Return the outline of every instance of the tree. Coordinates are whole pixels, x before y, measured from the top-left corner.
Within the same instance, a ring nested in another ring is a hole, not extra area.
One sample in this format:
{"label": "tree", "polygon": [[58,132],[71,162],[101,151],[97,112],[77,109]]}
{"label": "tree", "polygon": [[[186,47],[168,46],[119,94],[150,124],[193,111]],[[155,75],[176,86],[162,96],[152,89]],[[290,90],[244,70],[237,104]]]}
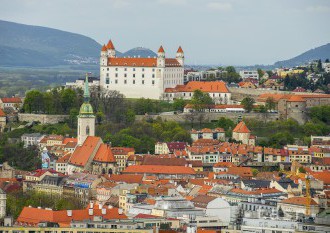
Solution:
{"label": "tree", "polygon": [[186,101],[184,99],[180,98],[175,98],[177,99],[174,99],[173,105],[173,109],[176,110],[183,111],[186,104]]}
{"label": "tree", "polygon": [[257,70],[259,77],[260,80],[264,74],[264,71],[259,68]]}
{"label": "tree", "polygon": [[208,105],[214,104],[212,99],[209,95],[209,94],[205,92],[205,93],[198,89],[194,91],[191,101],[192,106],[193,104],[193,109],[199,112],[208,107]]}
{"label": "tree", "polygon": [[325,63],[329,63],[329,59],[327,59],[329,58],[325,59]]}
{"label": "tree", "polygon": [[274,110],[276,106],[276,105],[275,101],[273,97],[269,97],[266,99],[266,103],[265,106],[267,110]]}
{"label": "tree", "polygon": [[76,92],[68,87],[60,92],[61,98],[61,104],[63,111],[65,114],[69,113],[70,109],[76,105]]}
{"label": "tree", "polygon": [[249,112],[251,112],[252,108],[253,110],[253,105],[255,102],[255,100],[253,98],[249,97],[245,97],[242,101],[241,103],[246,111]]}

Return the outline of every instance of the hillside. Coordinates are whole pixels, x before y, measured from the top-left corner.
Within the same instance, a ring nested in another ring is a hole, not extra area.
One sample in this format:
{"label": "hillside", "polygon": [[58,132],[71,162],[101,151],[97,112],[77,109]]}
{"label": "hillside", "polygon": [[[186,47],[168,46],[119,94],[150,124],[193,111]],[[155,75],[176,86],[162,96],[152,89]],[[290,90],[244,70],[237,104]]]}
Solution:
{"label": "hillside", "polygon": [[69,65],[73,64],[80,65],[84,64],[93,65],[98,65],[99,53],[101,45],[94,40],[88,37],[82,35],[44,27],[27,25],[9,22],[0,20],[0,53],[1,57],[0,62],[0,66],[22,66],[41,67],[46,66]]}
{"label": "hillside", "polygon": [[310,50],[309,50],[293,58],[287,60],[281,61],[279,61],[275,63],[274,64],[275,67],[291,67],[301,65],[308,62],[313,60],[320,59],[323,61],[328,58],[330,58],[330,43],[327,44]]}
{"label": "hillside", "polygon": [[156,53],[149,49],[141,47],[136,47],[120,55],[122,57],[146,57],[144,58],[151,57],[156,57],[157,55]]}

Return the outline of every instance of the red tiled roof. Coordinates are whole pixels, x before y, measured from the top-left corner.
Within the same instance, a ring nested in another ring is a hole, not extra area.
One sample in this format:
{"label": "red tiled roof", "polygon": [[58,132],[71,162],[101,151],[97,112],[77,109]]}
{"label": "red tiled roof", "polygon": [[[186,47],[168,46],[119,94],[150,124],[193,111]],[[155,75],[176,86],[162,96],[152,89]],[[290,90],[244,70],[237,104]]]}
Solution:
{"label": "red tiled roof", "polygon": [[247,127],[245,123],[242,121],[240,123],[236,125],[236,126],[233,130],[233,132],[240,133],[250,133],[250,131]]}
{"label": "red tiled roof", "polygon": [[177,85],[175,88],[177,93],[178,92],[193,92],[196,90],[200,90],[204,92],[215,93],[229,93],[229,91],[226,85],[223,81],[213,81],[215,82],[207,81],[203,82],[197,81],[191,81],[184,85]]}
{"label": "red tiled roof", "polygon": [[301,96],[297,95],[292,95],[292,97],[287,101],[290,102],[305,102],[305,101]]}
{"label": "red tiled roof", "polygon": [[158,53],[164,53],[165,52],[163,46],[160,46],[159,51],[158,49]]}
{"label": "red tiled roof", "polygon": [[184,150],[186,148],[187,144],[184,142],[168,142],[167,145],[170,152],[172,152],[176,149],[177,150]]}
{"label": "red tiled roof", "polygon": [[94,216],[103,216],[104,219],[125,219],[128,217],[124,214],[119,214],[118,208],[106,209],[106,213],[102,215],[102,210],[94,208],[93,211],[93,215],[89,215],[89,209],[72,210],[72,216],[68,216],[67,210],[62,210],[58,211],[42,209],[35,208],[29,207],[24,207],[17,219],[17,223],[22,223],[35,225],[41,222],[47,221],[50,222],[54,222],[58,223],[69,224],[72,220],[79,221],[90,219],[92,220]]}
{"label": "red tiled roof", "polygon": [[72,142],[73,142],[77,143],[78,142],[77,138],[64,138],[62,144],[66,145],[67,143]]}
{"label": "red tiled roof", "polygon": [[69,154],[65,155],[64,156],[59,158],[56,162],[57,163],[67,163],[69,160],[71,156],[70,152]]}
{"label": "red tiled roof", "polygon": [[5,117],[7,115],[2,111],[4,110],[0,109],[0,117]]}
{"label": "red tiled roof", "polygon": [[152,156],[146,155],[148,156],[145,156],[143,161],[142,164],[143,165],[153,165],[170,166],[184,166],[188,163],[187,162],[184,158],[161,158],[158,156]]}
{"label": "red tiled roof", "polygon": [[[307,202],[306,197],[292,197],[281,201],[281,203],[291,204],[296,205],[301,205],[305,206]],[[318,205],[312,198],[310,204],[311,205]]]}
{"label": "red tiled roof", "polygon": [[128,153],[133,152],[134,154],[135,150],[134,148],[122,147],[111,147],[112,153],[115,155],[128,155]]}
{"label": "red tiled roof", "polygon": [[177,51],[177,53],[184,53],[182,48],[181,47],[180,45]]}
{"label": "red tiled roof", "polygon": [[101,144],[93,160],[98,162],[115,163],[116,161],[114,156],[109,145],[105,144]]}
{"label": "red tiled roof", "polygon": [[109,41],[106,47],[108,48],[106,49],[115,49],[115,48],[111,40],[109,40]]}
{"label": "red tiled roof", "polygon": [[128,167],[122,172],[125,173],[137,173],[144,174],[142,173],[155,174],[196,174],[195,170],[194,169],[190,167],[180,166],[170,166],[152,165],[133,165]]}
{"label": "red tiled roof", "polygon": [[228,174],[237,175],[241,177],[252,177],[253,175],[251,167],[229,167],[227,172]]}
{"label": "red tiled roof", "polygon": [[22,103],[22,102],[21,98],[17,97],[4,97],[6,98],[1,98],[1,101],[4,103]]}
{"label": "red tiled roof", "polygon": [[236,167],[236,165],[231,162],[219,162],[215,164],[214,167],[226,167],[227,168],[232,167]]}
{"label": "red tiled roof", "polygon": [[118,174],[113,174],[109,177],[105,177],[110,181],[117,182],[134,183],[141,183],[143,179],[143,175],[134,175],[126,174],[122,174],[116,175]]}
{"label": "red tiled roof", "polygon": [[152,219],[157,218],[161,218],[158,216],[146,214],[140,213],[139,214],[134,217],[134,218],[141,219],[150,219],[151,218]]}
{"label": "red tiled roof", "polygon": [[107,51],[107,48],[105,44],[102,46],[101,52],[102,51]]}
{"label": "red tiled roof", "polygon": [[101,139],[101,138],[93,136],[88,136],[82,145],[76,148],[69,161],[69,163],[73,164],[77,166],[81,166],[84,167],[88,161],[90,157],[96,148],[96,146],[102,142]]}
{"label": "red tiled roof", "polygon": [[[123,66],[142,67],[157,67],[157,58],[140,58],[132,57],[126,58],[120,57],[112,57],[108,58],[108,65],[111,66]],[[179,67],[182,65],[174,58],[166,58],[165,61],[165,66],[168,67]]]}

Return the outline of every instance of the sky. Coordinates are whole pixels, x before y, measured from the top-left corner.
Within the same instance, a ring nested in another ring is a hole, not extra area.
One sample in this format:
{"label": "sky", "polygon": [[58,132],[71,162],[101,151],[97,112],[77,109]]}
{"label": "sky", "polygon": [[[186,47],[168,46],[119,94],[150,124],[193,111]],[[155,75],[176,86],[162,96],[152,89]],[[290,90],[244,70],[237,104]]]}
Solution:
{"label": "sky", "polygon": [[167,57],[174,56],[179,44],[184,49],[187,64],[238,65],[271,64],[277,61],[291,58],[311,49],[330,42],[330,0],[325,0],[0,0],[0,19],[19,23],[49,27],[85,35],[92,38],[101,44],[106,43],[111,38],[117,51],[126,51],[134,47],[142,46],[157,51],[160,45],[164,47]]}

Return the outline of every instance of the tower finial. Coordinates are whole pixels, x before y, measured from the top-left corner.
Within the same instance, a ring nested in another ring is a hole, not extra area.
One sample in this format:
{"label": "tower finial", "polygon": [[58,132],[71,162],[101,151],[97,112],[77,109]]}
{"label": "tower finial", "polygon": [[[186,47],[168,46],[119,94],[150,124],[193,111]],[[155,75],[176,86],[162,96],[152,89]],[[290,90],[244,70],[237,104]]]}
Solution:
{"label": "tower finial", "polygon": [[89,91],[88,80],[88,73],[86,73],[85,83],[84,90],[84,100],[85,102],[89,102],[90,95]]}

